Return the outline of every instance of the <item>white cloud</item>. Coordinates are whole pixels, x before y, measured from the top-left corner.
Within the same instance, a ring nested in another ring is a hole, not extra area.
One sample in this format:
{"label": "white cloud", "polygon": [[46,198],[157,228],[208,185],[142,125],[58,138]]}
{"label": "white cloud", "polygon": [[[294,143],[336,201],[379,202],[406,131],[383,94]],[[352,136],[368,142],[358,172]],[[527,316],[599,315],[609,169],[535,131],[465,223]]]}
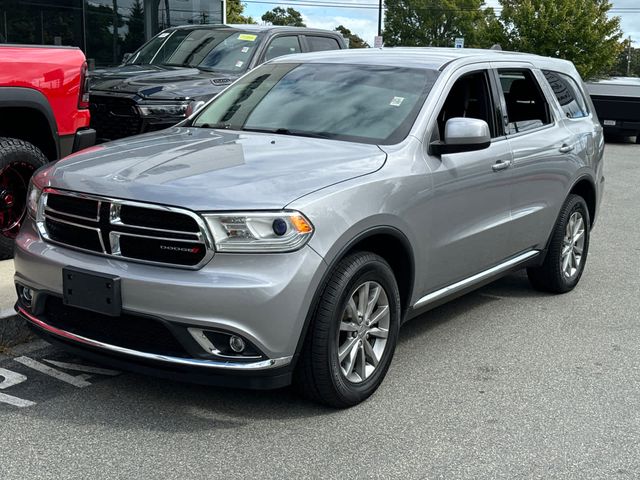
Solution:
{"label": "white cloud", "polygon": [[315,15],[311,15],[306,12],[301,12],[305,23],[309,27],[333,30],[338,26],[342,25],[365,40],[368,44],[373,45],[375,35],[377,35],[377,17],[374,19],[359,17],[351,17],[340,15],[327,15],[321,16]]}

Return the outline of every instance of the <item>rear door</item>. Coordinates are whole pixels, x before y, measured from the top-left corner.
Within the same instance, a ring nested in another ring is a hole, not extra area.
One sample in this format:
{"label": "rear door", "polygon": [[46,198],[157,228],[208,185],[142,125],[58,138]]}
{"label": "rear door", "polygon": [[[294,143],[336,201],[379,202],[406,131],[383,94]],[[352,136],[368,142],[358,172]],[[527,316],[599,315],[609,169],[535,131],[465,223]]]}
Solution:
{"label": "rear door", "polygon": [[514,254],[534,248],[539,249],[544,248],[554,225],[560,206],[564,200],[570,175],[568,164],[575,161],[575,136],[563,123],[554,104],[555,99],[546,94],[550,92],[542,73],[526,63],[505,63],[492,64],[497,83],[500,87],[504,129],[513,155],[513,162],[509,170],[513,188],[511,194],[512,221],[511,236],[507,249]]}

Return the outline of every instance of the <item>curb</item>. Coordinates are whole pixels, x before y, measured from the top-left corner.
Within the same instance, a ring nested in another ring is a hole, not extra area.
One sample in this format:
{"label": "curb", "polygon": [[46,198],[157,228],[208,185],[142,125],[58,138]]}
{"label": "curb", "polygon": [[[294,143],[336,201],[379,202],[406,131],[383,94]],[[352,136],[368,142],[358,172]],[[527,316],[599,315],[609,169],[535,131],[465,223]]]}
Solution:
{"label": "curb", "polygon": [[0,348],[13,346],[27,341],[35,337],[34,336],[30,329],[27,327],[26,322],[22,319],[11,309],[0,311]]}

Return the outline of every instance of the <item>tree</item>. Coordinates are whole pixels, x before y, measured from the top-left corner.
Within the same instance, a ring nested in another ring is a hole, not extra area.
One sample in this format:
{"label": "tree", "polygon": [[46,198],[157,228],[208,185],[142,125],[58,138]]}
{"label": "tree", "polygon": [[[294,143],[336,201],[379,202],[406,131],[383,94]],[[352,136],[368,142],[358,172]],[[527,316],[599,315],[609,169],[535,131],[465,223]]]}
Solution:
{"label": "tree", "polygon": [[349,43],[349,48],[353,49],[354,48],[368,48],[369,44],[356,34],[351,32],[351,31],[342,25],[336,27],[335,31],[339,32]]}
{"label": "tree", "polygon": [[457,37],[465,37],[465,46],[474,47],[489,47],[494,43],[495,31],[490,36],[486,34],[491,28],[501,32],[500,26],[492,9],[483,9],[483,0],[386,0],[385,27],[383,34],[384,44],[391,46],[431,46],[452,47]]}
{"label": "tree", "polygon": [[272,10],[267,12],[261,16],[262,20],[273,25],[281,25],[303,27],[307,27],[303,21],[301,13],[290,7],[286,9],[280,7],[276,7]]}
{"label": "tree", "polygon": [[633,76],[637,77],[640,76],[640,50],[631,46],[629,39],[625,39],[620,46],[621,50],[615,64],[609,73],[612,76]]}
{"label": "tree", "polygon": [[144,21],[144,11],[140,0],[136,0],[130,8],[130,13],[126,22],[128,29],[123,42],[122,48],[124,53],[132,53],[145,42]]}
{"label": "tree", "polygon": [[243,14],[245,6],[238,0],[227,0],[226,5],[226,20],[228,24],[253,24],[258,23],[250,16],[244,16]]}
{"label": "tree", "polygon": [[588,79],[610,71],[617,59],[621,49],[620,17],[609,18],[607,14],[612,6],[608,0],[500,0],[502,7],[501,20],[506,29],[507,49],[567,59],[573,62],[583,78]]}

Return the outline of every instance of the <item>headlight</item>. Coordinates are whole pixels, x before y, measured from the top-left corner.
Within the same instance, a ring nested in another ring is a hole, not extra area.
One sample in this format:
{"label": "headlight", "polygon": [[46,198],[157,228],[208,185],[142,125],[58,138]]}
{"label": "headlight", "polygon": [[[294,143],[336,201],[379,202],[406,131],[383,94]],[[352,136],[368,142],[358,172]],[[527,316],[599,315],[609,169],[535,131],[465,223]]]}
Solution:
{"label": "headlight", "polygon": [[183,103],[167,104],[153,104],[139,105],[137,106],[138,110],[142,116],[175,116],[184,117],[190,102],[181,102]]}
{"label": "headlight", "polygon": [[35,219],[37,215],[38,205],[42,192],[42,190],[31,181],[29,185],[27,196],[27,213]]}
{"label": "headlight", "polygon": [[301,213],[294,211],[283,211],[279,212],[235,212],[215,214],[205,214],[204,217],[213,235],[217,252],[286,252],[295,250],[303,246],[309,239],[313,232],[313,226]]}

